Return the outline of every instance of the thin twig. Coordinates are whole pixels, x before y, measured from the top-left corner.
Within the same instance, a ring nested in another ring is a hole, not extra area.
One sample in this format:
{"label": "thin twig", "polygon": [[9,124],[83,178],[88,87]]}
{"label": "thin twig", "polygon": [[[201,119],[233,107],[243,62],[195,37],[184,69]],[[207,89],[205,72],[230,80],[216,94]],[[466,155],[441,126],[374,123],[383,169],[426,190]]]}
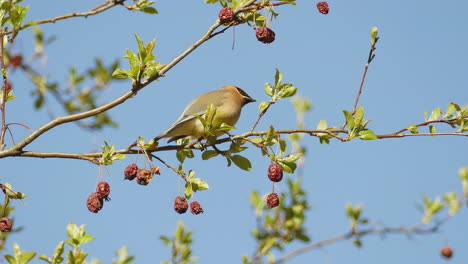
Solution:
{"label": "thin twig", "polygon": [[186,181],[187,181],[187,178],[185,174],[183,173],[182,173],[174,167],[167,163],[157,156],[152,154],[151,156],[159,161],[163,164],[168,168],[172,169],[173,171],[179,175]]}
{"label": "thin twig", "polygon": [[379,38],[377,37],[376,37],[371,46],[369,53],[368,59],[366,65],[365,65],[363,74],[356,98],[354,104],[352,113],[354,114],[357,108],[357,107],[362,91],[366,76],[368,69],[369,66],[375,56],[373,52],[374,52],[376,43],[377,43]]}
{"label": "thin twig", "polygon": [[[89,16],[95,15],[103,12],[117,5],[121,5],[125,1],[123,0],[108,0],[103,3],[92,9],[86,12],[74,12],[67,14],[45,19],[34,21],[31,22],[21,26],[19,30],[20,30],[33,26],[49,23],[54,23],[58,21],[74,17],[82,17],[86,18]],[[10,34],[14,32],[13,30],[9,30],[11,31],[6,31],[5,34]]]}
{"label": "thin twig", "polygon": [[254,130],[258,124],[260,120],[270,107],[271,105],[275,103],[275,100],[274,102],[272,98],[268,104],[267,107],[260,112],[258,117],[256,121],[250,130],[251,133]]}
{"label": "thin twig", "polygon": [[4,52],[3,39],[5,34],[4,33],[3,29],[0,29],[0,63],[2,74],[3,81],[2,82],[2,97],[0,107],[2,121],[1,122],[0,143],[0,150],[3,150],[5,147],[5,136],[7,128],[6,121],[6,104],[8,92],[6,86],[7,88],[7,83],[6,68],[4,60]]}
{"label": "thin twig", "polygon": [[[371,46],[368,57],[368,59],[365,65],[363,74],[361,80],[357,95],[356,96],[352,112],[350,113],[354,115],[356,111],[362,92],[366,77],[369,66],[375,56],[375,54],[373,53],[376,48],[375,46],[378,41],[379,37],[376,37],[372,43]],[[341,129],[345,128],[346,124],[346,120],[341,127]]]}
{"label": "thin twig", "polygon": [[437,232],[442,222],[434,224],[431,228],[423,228],[421,224],[418,224],[412,227],[407,228],[405,227],[393,228],[389,228],[375,229],[373,228],[353,233],[354,232],[349,232],[345,234],[326,239],[316,242],[295,250],[287,254],[280,259],[274,263],[276,264],[283,263],[293,257],[308,251],[318,248],[320,248],[326,245],[354,238],[359,238],[368,235],[375,234],[379,235],[390,234],[404,234],[408,235],[415,234],[429,234]]}

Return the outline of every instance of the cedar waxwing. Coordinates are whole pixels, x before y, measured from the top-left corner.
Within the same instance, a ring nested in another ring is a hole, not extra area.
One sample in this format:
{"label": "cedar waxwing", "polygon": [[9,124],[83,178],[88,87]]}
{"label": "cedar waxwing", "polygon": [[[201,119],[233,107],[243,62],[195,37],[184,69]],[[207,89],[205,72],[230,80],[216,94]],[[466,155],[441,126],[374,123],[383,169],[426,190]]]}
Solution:
{"label": "cedar waxwing", "polygon": [[[212,122],[213,127],[219,127],[223,122],[230,126],[234,126],[240,117],[242,107],[251,102],[255,102],[256,100],[252,98],[241,88],[234,86],[222,86],[221,89],[206,93],[198,97],[188,104],[182,114],[174,124],[165,131],[153,139],[157,141],[162,138],[166,138],[170,137],[169,142],[189,136],[196,138],[204,137],[205,131],[203,124],[193,115],[196,114],[203,117],[209,104],[213,104],[216,108],[216,113]],[[215,135],[220,136],[224,132],[220,132]]]}

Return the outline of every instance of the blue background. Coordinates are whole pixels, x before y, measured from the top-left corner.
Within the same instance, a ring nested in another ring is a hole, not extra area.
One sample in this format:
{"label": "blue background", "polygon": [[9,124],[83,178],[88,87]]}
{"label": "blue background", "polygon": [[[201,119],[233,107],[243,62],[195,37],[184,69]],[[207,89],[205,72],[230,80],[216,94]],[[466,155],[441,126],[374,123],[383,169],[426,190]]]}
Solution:
{"label": "blue background", "polygon": [[[468,42],[467,23],[468,3],[464,1],[331,1],[329,14],[325,16],[317,12],[314,1],[298,1],[297,6],[284,5],[275,9],[282,15],[270,25],[276,33],[276,41],[267,45],[257,42],[253,29],[244,25],[235,27],[235,39],[231,29],[204,44],[159,80],[139,92],[137,96],[108,112],[120,125],[119,129],[106,128],[101,132],[83,131],[73,124],[60,126],[43,135],[26,149],[33,151],[76,152],[99,151],[104,139],[119,149],[124,148],[140,135],[148,139],[168,128],[192,98],[226,84],[238,85],[259,101],[268,101],[262,85],[273,82],[275,67],[283,72],[285,82],[293,82],[299,94],[308,97],[314,106],[305,119],[305,127],[314,129],[321,118],[327,120],[329,126],[340,126],[343,121],[342,110],[352,108],[370,45],[369,29],[376,25],[379,29],[380,38],[376,52],[377,56],[370,67],[361,100],[372,129],[378,134],[386,134],[425,120],[422,113],[440,106],[444,111],[449,101],[464,105],[468,103]],[[104,263],[110,263],[117,249],[126,244],[136,263],[152,263],[170,259],[170,251],[157,237],[172,234],[178,219],[194,232],[193,255],[200,257],[200,263],[240,263],[242,254],[251,254],[256,246],[249,232],[256,225],[248,196],[253,189],[266,194],[272,187],[265,175],[269,160],[259,156],[259,150],[251,148],[245,153],[253,162],[253,170],[247,173],[234,166],[227,167],[224,158],[214,158],[202,163],[199,157],[185,162],[184,169],[193,169],[210,184],[210,190],[195,194],[205,210],[203,215],[177,215],[172,208],[173,198],[178,195],[178,180],[174,173],[162,165],[162,174],[145,187],[123,180],[123,169],[136,159],[132,156],[109,167],[110,177],[104,172],[105,180],[111,184],[111,201],[97,214],[89,213],[84,203],[100,179],[97,166],[86,161],[57,159],[11,158],[1,160],[3,182],[10,182],[16,190],[27,193],[26,206],[14,202],[16,225],[25,227],[24,231],[12,235],[8,242],[9,253],[13,241],[18,241],[22,249],[50,255],[59,241],[66,239],[65,228],[68,223],[85,224],[87,232],[98,238],[83,247]],[[304,141],[308,150],[304,170],[304,183],[313,210],[307,215],[306,226],[314,242],[347,232],[349,224],[343,208],[347,202],[364,204],[364,216],[371,218],[371,225],[396,227],[416,224],[423,216],[416,206],[422,203],[422,194],[434,197],[449,191],[462,192],[457,170],[468,165],[466,137],[418,137],[342,143],[332,139],[331,145],[320,145],[317,139],[308,137]],[[97,16],[69,19],[39,26],[47,36],[55,35],[59,38],[45,49],[48,58],[41,67],[53,79],[65,85],[70,66],[75,66],[82,72],[99,56],[107,65],[120,57],[123,69],[128,66],[122,58],[127,48],[136,51],[134,31],[146,42],[156,37],[155,55],[163,63],[167,63],[197,40],[216,19],[220,5],[207,5],[200,1],[180,1],[158,1],[155,5],[160,14],[153,16],[116,7]],[[290,263],[443,263],[438,250],[447,243],[455,248],[453,263],[466,263],[467,210],[466,206],[436,234],[408,238],[403,235],[369,236],[363,238],[364,248],[358,249],[347,240],[291,259]],[[17,71],[10,76],[17,99],[7,105],[7,122],[20,122],[35,130],[50,120],[46,111],[34,111],[30,94],[34,86]],[[87,11],[102,2],[92,0],[74,1],[43,0],[22,2],[31,5],[26,20],[43,19],[77,11]],[[295,128],[295,112],[287,98],[275,104],[261,121],[257,129],[264,130],[272,123],[276,129]],[[258,116],[256,104],[248,104],[233,133],[241,133],[249,129]],[[13,50],[27,57],[33,53],[32,31],[20,32]],[[130,81],[112,83],[101,102],[108,102],[131,89]],[[17,142],[30,132],[16,125],[12,130]],[[174,153],[165,152],[157,155],[171,164],[177,165]],[[53,113],[62,114],[59,107],[50,101]],[[286,190],[285,181],[278,184],[279,190]],[[450,127],[438,127],[438,131],[450,131]],[[286,246],[287,251],[303,245]]]}

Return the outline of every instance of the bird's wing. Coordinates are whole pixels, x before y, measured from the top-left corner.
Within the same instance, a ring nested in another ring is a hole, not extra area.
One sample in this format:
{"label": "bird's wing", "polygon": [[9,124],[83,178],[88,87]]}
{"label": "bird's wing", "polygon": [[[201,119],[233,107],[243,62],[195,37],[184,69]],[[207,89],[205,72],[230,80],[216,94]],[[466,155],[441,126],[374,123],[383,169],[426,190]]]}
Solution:
{"label": "bird's wing", "polygon": [[[224,98],[225,92],[220,90],[215,90],[217,91],[212,91],[205,94],[197,98],[188,104],[179,118],[165,131],[155,138],[155,140],[159,140],[159,139],[164,137],[172,130],[176,127],[185,122],[195,118],[194,114],[201,116],[205,114],[208,104],[213,103],[217,107],[221,106],[223,102]],[[213,100],[217,98],[219,100]]]}

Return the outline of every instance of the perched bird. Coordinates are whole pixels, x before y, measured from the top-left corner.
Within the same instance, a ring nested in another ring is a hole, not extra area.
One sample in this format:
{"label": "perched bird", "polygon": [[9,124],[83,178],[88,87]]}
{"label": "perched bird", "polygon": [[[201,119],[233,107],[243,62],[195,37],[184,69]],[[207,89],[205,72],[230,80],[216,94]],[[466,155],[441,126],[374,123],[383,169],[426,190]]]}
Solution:
{"label": "perched bird", "polygon": [[[251,102],[257,101],[251,97],[241,88],[234,86],[222,86],[221,89],[208,92],[198,97],[189,103],[181,115],[174,124],[161,134],[154,138],[154,142],[162,138],[171,138],[167,141],[169,142],[189,136],[196,138],[200,138],[205,136],[205,130],[201,122],[193,115],[196,114],[203,117],[209,104],[213,104],[216,108],[216,112],[212,124],[214,128],[219,127],[222,123],[226,123],[227,125],[234,126],[240,117],[242,107]],[[215,135],[218,136],[224,133],[221,131]]]}

